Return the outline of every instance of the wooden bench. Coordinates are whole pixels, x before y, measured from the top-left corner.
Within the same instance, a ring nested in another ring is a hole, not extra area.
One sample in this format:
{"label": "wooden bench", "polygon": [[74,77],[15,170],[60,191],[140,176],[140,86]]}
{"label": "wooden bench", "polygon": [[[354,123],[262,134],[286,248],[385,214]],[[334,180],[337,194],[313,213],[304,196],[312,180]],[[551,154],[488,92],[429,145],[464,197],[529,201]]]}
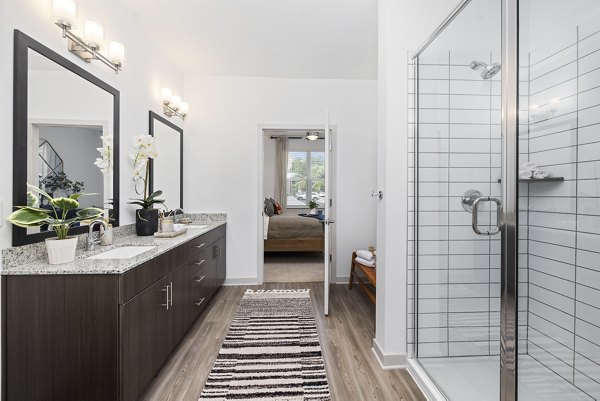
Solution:
{"label": "wooden bench", "polygon": [[365,275],[364,276],[370,285],[371,284],[375,289],[376,285],[376,268],[364,265],[363,265],[356,261],[356,252],[352,252],[351,267],[349,286],[350,291],[353,286],[355,276],[360,286],[365,292],[367,296],[374,305],[376,302],[376,295],[374,290],[370,288],[368,284],[360,274],[356,274],[355,270],[356,268]]}

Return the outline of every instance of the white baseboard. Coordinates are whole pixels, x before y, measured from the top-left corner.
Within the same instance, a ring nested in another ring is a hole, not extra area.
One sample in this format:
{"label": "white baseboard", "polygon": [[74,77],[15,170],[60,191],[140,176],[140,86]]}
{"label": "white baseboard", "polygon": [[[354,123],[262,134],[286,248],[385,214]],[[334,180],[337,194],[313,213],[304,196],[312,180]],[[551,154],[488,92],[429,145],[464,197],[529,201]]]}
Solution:
{"label": "white baseboard", "polygon": [[242,277],[240,278],[226,278],[225,282],[224,282],[223,286],[232,286],[251,285],[257,285],[259,284],[258,279],[257,277]]}
{"label": "white baseboard", "polygon": [[447,399],[441,391],[437,387],[430,378],[417,361],[413,359],[408,359],[408,366],[407,370],[427,399],[429,401],[447,401]]}
{"label": "white baseboard", "polygon": [[373,339],[373,345],[372,350],[376,358],[383,370],[403,369],[407,369],[407,358],[405,354],[385,354],[375,339]]}

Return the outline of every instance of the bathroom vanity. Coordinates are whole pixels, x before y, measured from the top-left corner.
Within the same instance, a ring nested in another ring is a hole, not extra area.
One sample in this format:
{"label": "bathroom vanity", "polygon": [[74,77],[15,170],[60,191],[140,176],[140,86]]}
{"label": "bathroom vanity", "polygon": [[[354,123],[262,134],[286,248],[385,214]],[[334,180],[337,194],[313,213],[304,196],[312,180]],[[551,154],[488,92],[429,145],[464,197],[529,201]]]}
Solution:
{"label": "bathroom vanity", "polygon": [[112,400],[131,401],[138,399],[214,294],[224,281],[226,272],[225,219],[189,231],[176,239],[160,240],[132,236],[121,238],[112,248],[132,246],[148,246],[148,251],[127,259],[93,259],[89,257],[107,250],[99,248],[92,254],[81,254],[74,262],[63,265],[50,265],[38,262],[7,266],[2,269],[4,347],[3,352],[4,400],[108,401]]}

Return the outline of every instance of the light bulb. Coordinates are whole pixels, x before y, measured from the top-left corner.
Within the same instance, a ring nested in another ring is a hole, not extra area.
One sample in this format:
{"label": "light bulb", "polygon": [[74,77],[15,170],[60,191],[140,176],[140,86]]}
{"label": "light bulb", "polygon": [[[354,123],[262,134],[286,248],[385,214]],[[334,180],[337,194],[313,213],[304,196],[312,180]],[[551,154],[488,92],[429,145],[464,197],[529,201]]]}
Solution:
{"label": "light bulb", "polygon": [[108,57],[111,62],[120,66],[124,65],[125,57],[125,48],[123,44],[119,42],[114,41],[110,41],[108,49]]}
{"label": "light bulb", "polygon": [[53,12],[55,23],[66,27],[70,29],[75,27],[77,18],[77,3],[73,0],[53,0]]}
{"label": "light bulb", "polygon": [[172,90],[166,87],[161,89],[161,98],[163,102],[163,103],[168,104],[171,102],[172,95]]}
{"label": "light bulb", "polygon": [[307,132],[306,135],[306,139],[312,141],[317,140],[319,137],[319,133],[317,132]]}
{"label": "light bulb", "polygon": [[189,106],[187,102],[181,102],[179,109],[180,114],[184,115],[184,116],[188,114],[189,108]]}
{"label": "light bulb", "polygon": [[104,40],[104,30],[101,24],[94,21],[88,21],[90,20],[84,22],[84,32],[83,36],[86,43],[91,47],[95,49],[99,49],[103,46]]}
{"label": "light bulb", "polygon": [[171,107],[176,110],[178,109],[181,103],[181,97],[179,96],[175,96],[174,94],[171,99]]}

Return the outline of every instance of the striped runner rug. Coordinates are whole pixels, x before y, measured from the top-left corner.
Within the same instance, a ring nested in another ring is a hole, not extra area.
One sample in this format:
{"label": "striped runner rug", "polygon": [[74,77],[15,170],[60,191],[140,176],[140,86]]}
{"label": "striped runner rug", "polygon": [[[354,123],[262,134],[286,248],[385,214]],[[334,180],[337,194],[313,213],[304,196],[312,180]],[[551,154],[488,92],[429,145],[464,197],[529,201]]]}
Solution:
{"label": "striped runner rug", "polygon": [[231,400],[240,400],[323,401],[331,399],[309,290],[269,290],[259,291],[247,290],[232,323],[200,397],[200,401]]}

